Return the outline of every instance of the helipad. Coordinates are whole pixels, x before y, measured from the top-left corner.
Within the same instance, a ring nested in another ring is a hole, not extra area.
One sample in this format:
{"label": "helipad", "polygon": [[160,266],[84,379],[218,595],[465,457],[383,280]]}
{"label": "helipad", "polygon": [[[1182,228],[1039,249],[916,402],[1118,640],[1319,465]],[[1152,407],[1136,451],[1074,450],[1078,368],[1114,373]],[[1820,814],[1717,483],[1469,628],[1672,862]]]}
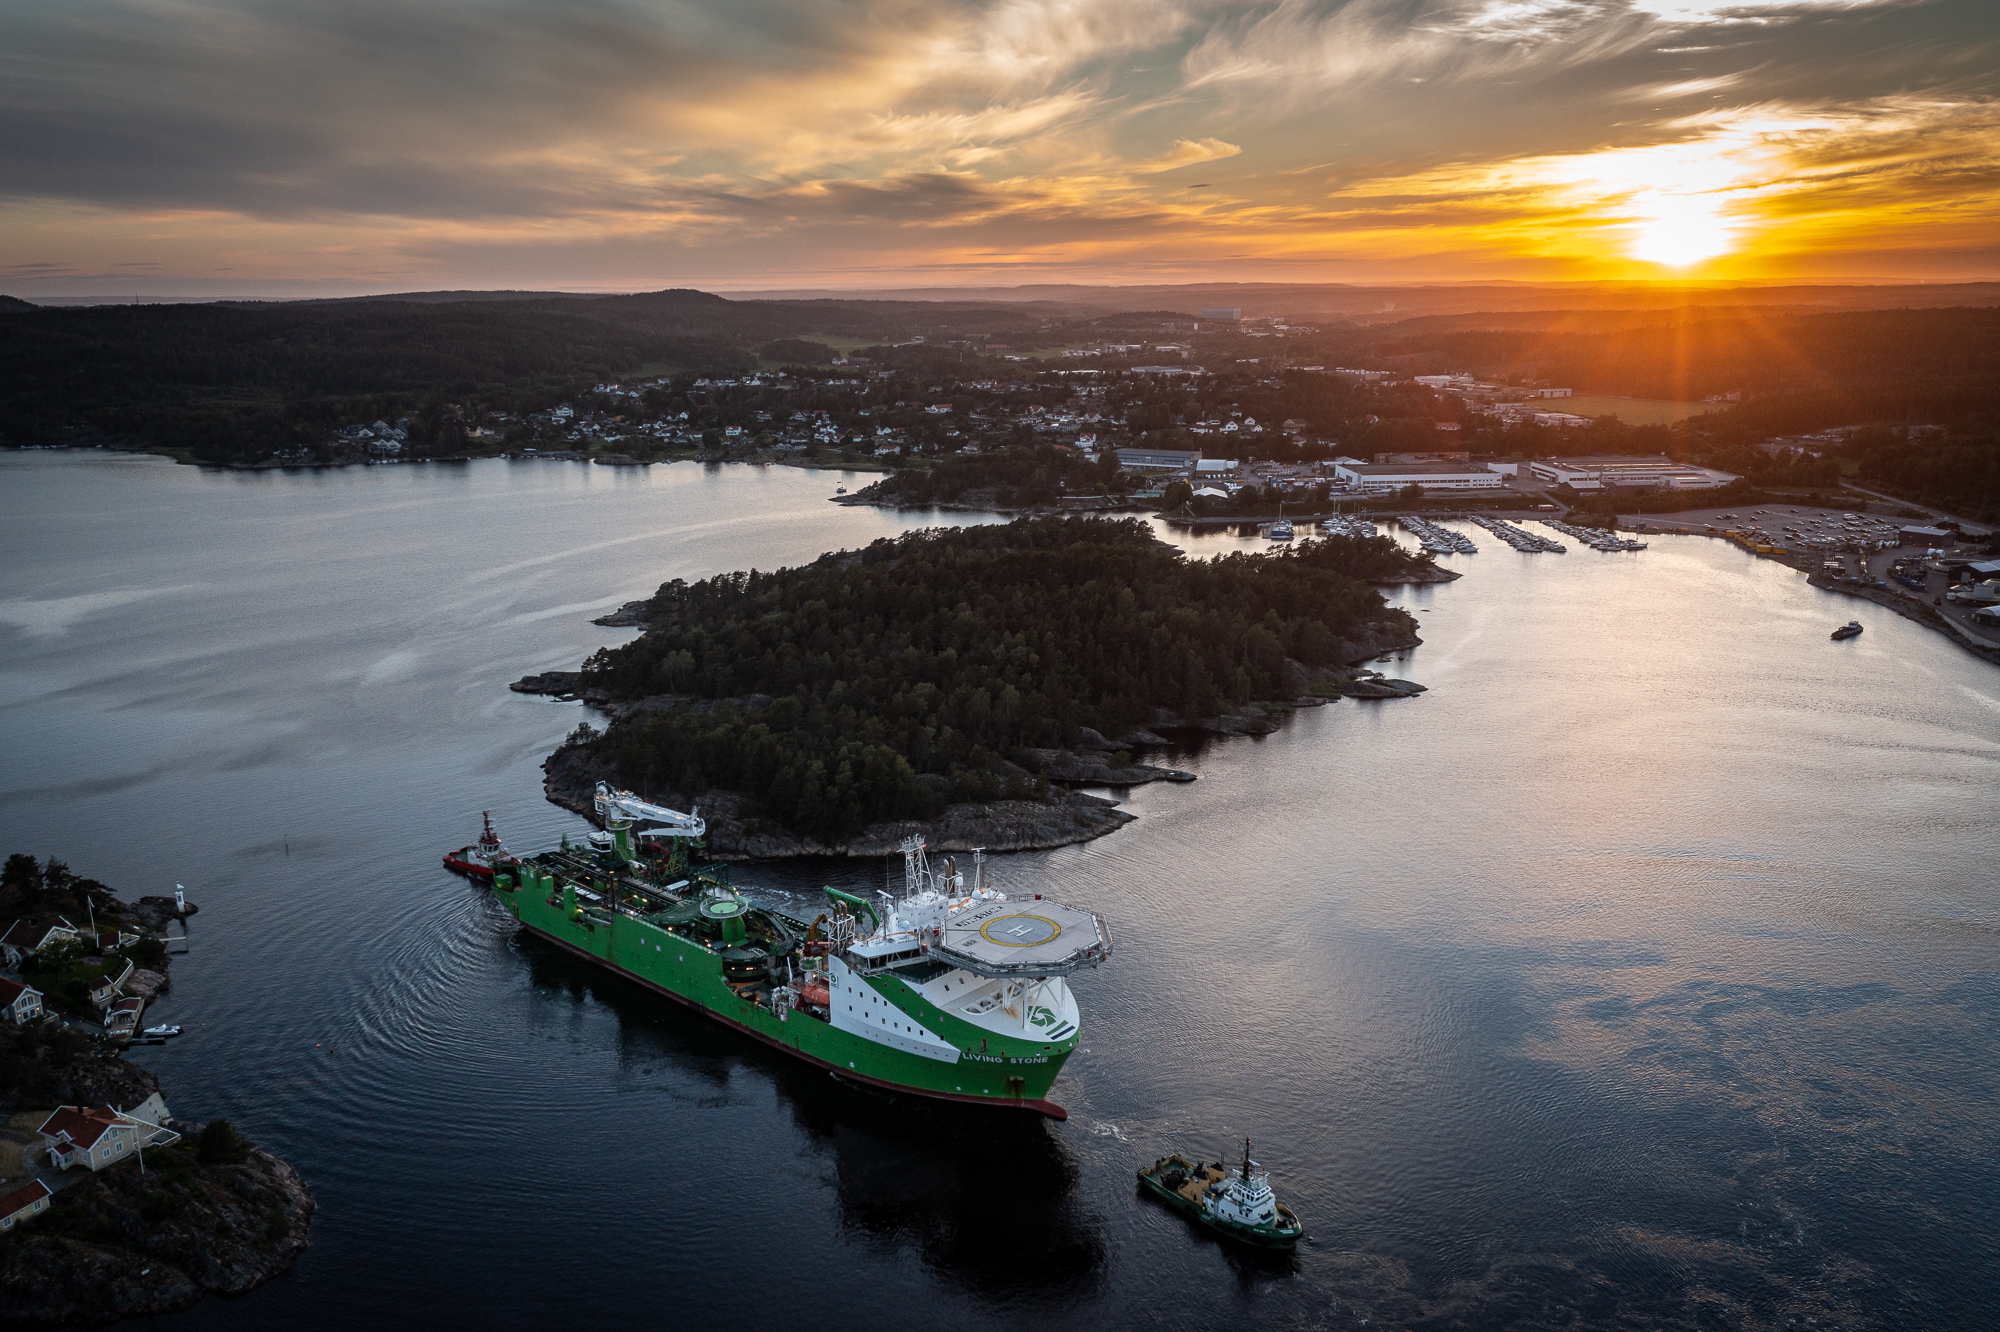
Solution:
{"label": "helipad", "polygon": [[1110,954],[1111,937],[1102,920],[1093,913],[1047,900],[987,902],[948,917],[932,954],[979,974],[993,976],[1063,975],[1101,961]]}
{"label": "helipad", "polygon": [[982,925],[979,930],[980,936],[990,942],[1009,947],[1026,947],[1050,942],[1062,935],[1061,927],[1043,915],[1015,914],[996,917]]}

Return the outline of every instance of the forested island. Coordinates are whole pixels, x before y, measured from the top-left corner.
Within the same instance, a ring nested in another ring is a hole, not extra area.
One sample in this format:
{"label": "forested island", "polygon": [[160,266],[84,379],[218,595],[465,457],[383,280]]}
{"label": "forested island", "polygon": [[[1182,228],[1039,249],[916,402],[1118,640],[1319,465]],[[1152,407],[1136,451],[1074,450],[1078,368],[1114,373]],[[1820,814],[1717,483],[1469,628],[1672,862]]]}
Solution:
{"label": "forested island", "polygon": [[546,763],[549,798],[585,811],[593,782],[605,778],[682,809],[698,803],[709,822],[711,848],[724,855],[877,854],[911,831],[926,831],[935,847],[1011,849],[1064,844],[1109,832],[1132,817],[1071,784],[1121,785],[1186,776],[1135,761],[1135,754],[1186,728],[1221,734],[1268,733],[1286,712],[1341,696],[1397,697],[1417,690],[1369,681],[1356,664],[1417,642],[1412,616],[1389,607],[1370,583],[1432,578],[1434,567],[1385,539],[1308,541],[1286,552],[1189,560],[1136,520],[1037,517],[1002,525],[916,531],[794,568],[666,583],[644,609],[645,633],[631,644],[602,650],[552,688],[577,688],[611,714],[606,732],[583,724]]}

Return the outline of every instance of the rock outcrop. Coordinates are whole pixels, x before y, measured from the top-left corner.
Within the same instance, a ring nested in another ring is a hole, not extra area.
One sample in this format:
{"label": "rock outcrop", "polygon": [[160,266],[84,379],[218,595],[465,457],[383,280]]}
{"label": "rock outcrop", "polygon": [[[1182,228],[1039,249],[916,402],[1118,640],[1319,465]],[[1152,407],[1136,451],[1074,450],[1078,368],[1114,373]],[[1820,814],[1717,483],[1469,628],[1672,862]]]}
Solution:
{"label": "rock outcrop", "polygon": [[[694,798],[681,793],[658,793],[661,802],[678,809],[698,808],[707,825],[706,850],[723,861],[810,856],[881,856],[894,853],[905,836],[922,835],[932,851],[965,851],[980,847],[995,852],[1053,848],[1090,840],[1116,830],[1136,818],[1106,799],[1069,791],[1050,801],[1008,800],[951,804],[934,819],[890,821],[872,825],[849,837],[828,843],[796,834],[767,819],[740,793],[715,789]],[[544,791],[551,802],[593,819],[595,782],[616,780],[613,761],[589,748],[573,746],[556,751],[544,764]]]}
{"label": "rock outcrop", "polygon": [[648,623],[648,613],[651,603],[648,598],[625,603],[616,610],[592,620],[593,624],[606,627],[631,627],[644,628]]}
{"label": "rock outcrop", "polygon": [[1400,679],[1378,678],[1360,678],[1335,686],[1343,696],[1359,699],[1382,699],[1411,697],[1427,691],[1425,686]]}
{"label": "rock outcrop", "polygon": [[204,1163],[192,1143],[201,1125],[174,1123],[184,1135],[181,1145],[149,1151],[144,1174],[133,1161],[101,1171],[58,1193],[50,1209],[0,1246],[0,1304],[10,1325],[91,1325],[185,1309],[209,1292],[238,1296],[288,1269],[305,1250],[315,1202],[292,1166],[264,1151],[250,1148],[239,1163]]}
{"label": "rock outcrop", "polygon": [[1196,780],[1195,774],[1175,769],[1130,762],[1130,754],[1125,754],[1126,761],[1122,766],[1100,759],[1086,758],[1067,749],[1031,749],[1022,751],[1022,762],[1031,762],[1041,775],[1053,781],[1071,784],[1129,787],[1156,781],[1189,782]]}
{"label": "rock outcrop", "polygon": [[609,695],[600,689],[585,688],[582,671],[552,671],[527,676],[509,684],[509,690],[519,693],[554,696],[565,699],[581,699],[586,702],[600,704],[609,702]]}
{"label": "rock outcrop", "polygon": [[184,916],[192,916],[200,910],[194,903],[188,903],[184,913],[177,909],[173,897],[154,895],[140,898],[128,908],[132,915],[148,929],[156,934],[164,934],[171,922]]}

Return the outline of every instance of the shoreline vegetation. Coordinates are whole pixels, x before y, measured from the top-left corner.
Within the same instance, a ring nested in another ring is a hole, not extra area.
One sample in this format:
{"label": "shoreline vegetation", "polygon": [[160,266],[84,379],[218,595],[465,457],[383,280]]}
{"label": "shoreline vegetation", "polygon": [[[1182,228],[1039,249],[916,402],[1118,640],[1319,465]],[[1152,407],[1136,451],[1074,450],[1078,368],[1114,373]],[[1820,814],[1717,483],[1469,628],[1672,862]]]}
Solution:
{"label": "shoreline vegetation", "polygon": [[[1825,306],[1746,304],[1744,293],[1695,295],[1605,309],[1606,292],[1565,308],[1490,308],[1488,288],[1428,288],[1422,315],[1400,300],[1373,316],[1335,315],[1315,288],[1283,285],[1257,290],[1247,320],[1200,320],[1192,310],[1120,308],[1114,288],[1082,301],[732,300],[688,289],[588,298],[556,293],[436,293],[354,300],[44,308],[0,297],[0,446],[93,445],[136,448],[210,466],[302,468],[365,462],[454,462],[483,456],[563,457],[616,467],[679,459],[840,466],[914,475],[899,485],[945,502],[963,490],[997,489],[996,507],[1023,510],[1106,491],[1128,496],[1149,478],[1093,475],[1107,449],[1213,449],[1248,466],[1437,450],[1441,425],[1472,459],[1659,452],[1788,489],[1853,481],[1991,522],[2000,512],[2000,314],[1991,287],[1820,289]],[[1493,409],[1548,395],[1639,412],[1664,394],[1703,413],[1668,424]],[[1192,291],[1133,288],[1129,299],[1192,301]],[[1540,291],[1528,303],[1560,305],[1581,293]]]}
{"label": "shoreline vegetation", "polygon": [[638,640],[594,654],[579,672],[549,672],[513,683],[515,691],[579,698],[607,715],[606,730],[583,723],[544,764],[548,799],[587,815],[594,782],[605,779],[708,819],[710,850],[725,859],[883,854],[914,832],[940,850],[1048,848],[1104,836],[1135,817],[1080,787],[1124,789],[1151,781],[1190,782],[1194,775],[1139,759],[1194,735],[1268,735],[1293,711],[1343,698],[1411,698],[1422,686],[1384,679],[1359,664],[1418,644],[1414,620],[1369,586],[1455,577],[1383,538],[1306,541],[1292,550],[1190,561],[1135,519],[1038,517],[995,526],[921,530],[788,569],[665,584],[650,601],[625,605],[599,622],[644,627]]}
{"label": "shoreline vegetation", "polygon": [[45,1012],[24,1022],[0,1023],[0,1196],[41,1181],[54,1191],[47,1208],[0,1235],[0,1327],[87,1326],[187,1309],[207,1294],[240,1295],[286,1271],[305,1250],[316,1202],[292,1165],[244,1140],[227,1121],[192,1122],[168,1117],[160,1126],[180,1136],[93,1171],[79,1164],[60,1172],[46,1166],[46,1148],[36,1130],[62,1105],[134,1110],[162,1093],[157,1074],[124,1058],[122,1044],[106,1035],[89,990],[96,979],[135,963],[117,991],[149,998],[170,989],[167,924],[196,911],[177,912],[172,898],[146,897],[128,905],[97,880],[79,877],[54,856],[41,863],[21,853],[8,858],[0,885],[0,922],[73,929],[75,938],[52,937],[23,959],[18,979],[43,996]]}

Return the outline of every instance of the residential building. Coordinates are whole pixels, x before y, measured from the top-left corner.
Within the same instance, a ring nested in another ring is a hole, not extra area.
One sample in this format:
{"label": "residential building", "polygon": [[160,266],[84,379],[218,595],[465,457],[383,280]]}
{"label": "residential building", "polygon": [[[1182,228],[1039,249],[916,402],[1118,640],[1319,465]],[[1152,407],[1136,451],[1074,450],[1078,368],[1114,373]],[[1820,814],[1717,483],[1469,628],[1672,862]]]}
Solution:
{"label": "residential building", "polygon": [[43,1014],[42,996],[40,992],[21,982],[0,977],[0,1013],[18,1025],[31,1021]]}
{"label": "residential building", "polygon": [[104,972],[92,979],[89,994],[92,1002],[101,1008],[109,1007],[118,996],[120,988],[134,969],[134,964],[127,958],[115,957]]}
{"label": "residential building", "polygon": [[115,1000],[108,1006],[104,1019],[104,1025],[110,1035],[123,1037],[129,1036],[136,1030],[146,1002],[141,998],[133,996]]}
{"label": "residential building", "polygon": [[168,1117],[164,1103],[156,1092],[129,1114],[107,1105],[93,1107],[63,1106],[50,1115],[37,1130],[54,1165],[62,1170],[78,1164],[95,1171],[127,1158],[142,1147],[167,1145],[179,1139],[179,1133],[162,1126]]}
{"label": "residential building", "polygon": [[8,967],[18,969],[27,957],[49,942],[58,939],[75,939],[79,933],[74,927],[66,924],[38,924],[25,920],[17,920],[0,939],[0,953],[4,953]]}
{"label": "residential building", "polygon": [[38,1179],[0,1197],[0,1232],[8,1231],[47,1209],[52,1195],[51,1190]]}
{"label": "residential building", "polygon": [[96,1171],[125,1158],[139,1147],[142,1141],[140,1126],[111,1107],[66,1107],[59,1107],[38,1129],[53,1165],[63,1169],[79,1164]]}

